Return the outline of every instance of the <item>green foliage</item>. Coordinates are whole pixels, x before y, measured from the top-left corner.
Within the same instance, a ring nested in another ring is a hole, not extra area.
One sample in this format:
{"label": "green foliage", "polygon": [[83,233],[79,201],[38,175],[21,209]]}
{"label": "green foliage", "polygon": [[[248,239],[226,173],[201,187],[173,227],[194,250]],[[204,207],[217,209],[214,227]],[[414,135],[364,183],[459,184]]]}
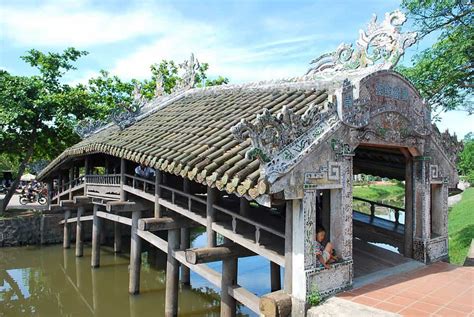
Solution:
{"label": "green foliage", "polygon": [[312,306],[316,306],[321,303],[321,296],[319,292],[316,288],[313,288],[309,294],[307,299],[308,303]]}
{"label": "green foliage", "polygon": [[474,184],[474,140],[464,141],[464,148],[462,152],[460,153],[459,158],[458,168],[462,175],[466,175],[468,179],[469,183]]}
{"label": "green foliage", "polygon": [[449,254],[450,262],[456,264],[463,264],[469,248],[471,241],[474,237],[474,218],[472,214],[474,207],[474,188],[467,188],[462,194],[462,200],[451,208],[448,216],[449,224],[448,222],[449,245]]}
{"label": "green foliage", "polygon": [[464,110],[470,114],[474,111],[473,107],[474,41],[474,11],[470,1],[454,0],[404,0],[402,6],[408,11],[408,15],[414,22],[422,38],[434,32],[438,35],[437,41],[430,47],[414,57],[412,67],[401,67],[397,69],[410,79],[430,105],[434,114],[433,119],[436,120],[441,112],[455,109]]}

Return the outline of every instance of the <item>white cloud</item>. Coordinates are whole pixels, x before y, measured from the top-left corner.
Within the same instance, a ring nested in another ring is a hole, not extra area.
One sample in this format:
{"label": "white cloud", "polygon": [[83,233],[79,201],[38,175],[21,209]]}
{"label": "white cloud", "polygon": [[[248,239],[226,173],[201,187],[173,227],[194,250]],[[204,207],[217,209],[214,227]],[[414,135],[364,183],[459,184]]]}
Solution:
{"label": "white cloud", "polygon": [[103,10],[92,9],[80,3],[64,2],[48,2],[37,7],[33,6],[14,6],[2,5],[0,12],[0,35],[17,45],[38,46],[86,46],[118,42],[142,35],[156,34],[166,29],[169,24],[168,18],[175,14],[167,8],[163,8],[152,10],[146,7],[138,7],[126,12],[111,12]]}

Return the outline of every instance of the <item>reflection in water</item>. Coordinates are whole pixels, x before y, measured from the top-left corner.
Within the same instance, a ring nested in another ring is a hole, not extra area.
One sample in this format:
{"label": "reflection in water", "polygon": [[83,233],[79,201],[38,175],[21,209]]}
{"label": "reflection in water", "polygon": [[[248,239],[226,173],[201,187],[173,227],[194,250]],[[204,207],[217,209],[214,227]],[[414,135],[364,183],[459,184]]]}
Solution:
{"label": "reflection in water", "polygon": [[[101,268],[91,270],[90,263],[91,248],[86,245],[84,251],[84,257],[76,259],[73,248],[64,251],[60,245],[55,246],[10,248],[0,249],[0,316],[43,316],[47,317],[58,316],[160,316],[164,313],[165,279],[162,257],[164,253],[159,252],[154,249],[142,254],[141,291],[140,295],[133,296],[128,294],[128,255],[124,254],[116,255],[108,247],[101,251]],[[191,276],[192,287],[180,287],[179,298],[179,316],[219,316],[220,302],[219,290],[192,271]],[[269,262],[260,257],[251,257],[239,260],[239,283],[259,296],[268,293],[270,287]],[[193,246],[203,246],[206,240],[206,236],[200,235],[193,241]],[[246,308],[239,306],[239,316],[256,316]],[[220,261],[208,264],[215,270],[221,271]]]}

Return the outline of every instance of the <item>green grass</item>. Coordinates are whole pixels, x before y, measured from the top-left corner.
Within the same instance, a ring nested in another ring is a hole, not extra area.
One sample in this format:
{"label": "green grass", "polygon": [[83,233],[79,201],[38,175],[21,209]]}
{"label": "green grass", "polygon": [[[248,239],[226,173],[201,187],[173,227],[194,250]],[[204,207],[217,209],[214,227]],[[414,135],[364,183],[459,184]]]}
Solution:
{"label": "green grass", "polygon": [[462,194],[462,200],[451,208],[448,216],[449,220],[448,228],[449,236],[449,252],[450,262],[454,264],[463,264],[472,240],[474,237],[474,188],[467,188]]}
{"label": "green grass", "polygon": [[[404,185],[400,183],[391,183],[387,184],[357,185],[353,187],[353,196],[355,197],[364,198],[373,201],[382,203],[393,206],[404,208],[404,198],[405,192]],[[370,205],[367,203],[355,200],[353,202],[353,208],[358,211],[366,213],[370,213]]]}

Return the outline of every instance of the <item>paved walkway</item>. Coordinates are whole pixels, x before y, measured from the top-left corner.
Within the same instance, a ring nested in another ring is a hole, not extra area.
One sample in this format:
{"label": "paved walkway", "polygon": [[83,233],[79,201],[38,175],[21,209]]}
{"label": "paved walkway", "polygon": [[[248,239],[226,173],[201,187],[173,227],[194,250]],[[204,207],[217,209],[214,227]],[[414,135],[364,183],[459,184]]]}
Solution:
{"label": "paved walkway", "polygon": [[396,313],[403,316],[474,316],[474,267],[461,267],[442,262],[438,262],[410,272],[392,276],[374,283],[349,291],[339,294],[337,298],[342,299],[389,312]]}

